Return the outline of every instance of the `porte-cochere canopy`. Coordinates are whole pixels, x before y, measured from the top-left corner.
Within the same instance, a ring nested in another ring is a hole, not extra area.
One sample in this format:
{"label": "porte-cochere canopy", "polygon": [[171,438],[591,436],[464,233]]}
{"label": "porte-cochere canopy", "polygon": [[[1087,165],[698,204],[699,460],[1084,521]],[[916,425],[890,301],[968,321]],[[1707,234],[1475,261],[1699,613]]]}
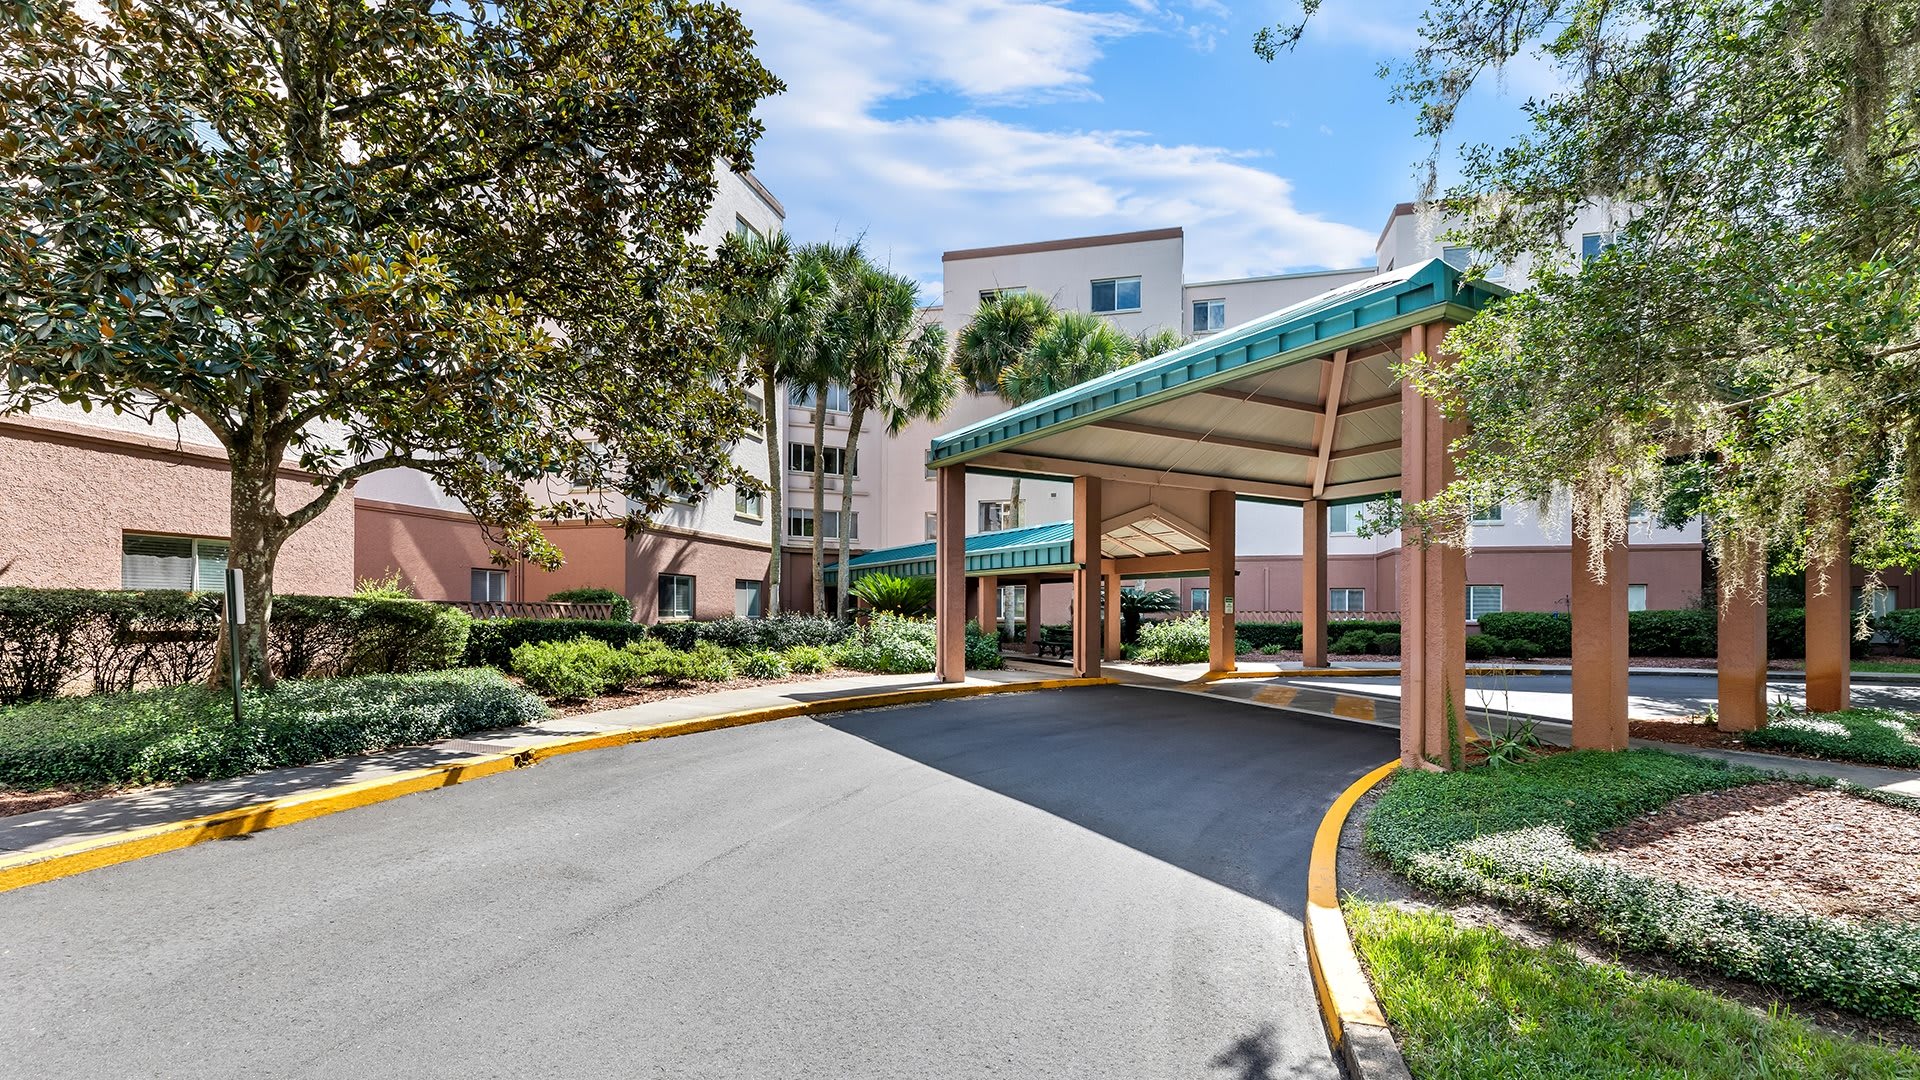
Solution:
{"label": "porte-cochere canopy", "polygon": [[975,470],[1070,477],[1096,472],[1109,478],[1220,490],[1292,502],[1362,498],[1398,490],[1401,470],[1401,387],[1392,369],[1406,354],[1405,330],[1419,325],[1465,320],[1504,290],[1464,279],[1460,272],[1437,259],[1356,282],[935,439],[928,457],[934,467],[963,464]]}

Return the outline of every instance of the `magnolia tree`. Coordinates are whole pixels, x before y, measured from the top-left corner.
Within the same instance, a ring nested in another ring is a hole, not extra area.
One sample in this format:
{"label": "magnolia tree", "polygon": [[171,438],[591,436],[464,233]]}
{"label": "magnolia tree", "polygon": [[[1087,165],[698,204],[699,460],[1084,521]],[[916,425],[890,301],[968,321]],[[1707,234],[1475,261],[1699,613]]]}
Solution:
{"label": "magnolia tree", "polygon": [[[246,618],[237,653],[255,680],[270,681],[265,645],[277,553],[358,478],[400,465],[423,470],[473,511],[508,551],[556,562],[534,522],[602,508],[529,495],[550,475],[625,495],[617,510],[632,526],[665,503],[737,479],[728,448],[752,423],[736,353],[722,345],[713,307],[734,268],[689,243],[710,203],[721,161],[746,165],[759,128],[750,111],[780,85],[750,54],[751,37],[728,8],[685,2],[442,3],[437,0],[260,5],[228,0],[129,1],[86,16],[63,4],[10,6],[0,50],[0,351],[8,365],[0,412],[59,402],[203,425],[231,462],[231,563],[246,574]],[[275,480],[289,462],[314,478],[312,489],[289,501]]]}
{"label": "magnolia tree", "polygon": [[[1760,586],[1769,547],[1789,563],[1853,555],[1868,566],[1915,565],[1920,485],[1920,6],[1915,0],[1707,0],[1682,6],[1655,0],[1440,0],[1421,22],[1422,45],[1400,66],[1398,94],[1420,106],[1420,129],[1434,140],[1426,198],[1465,219],[1457,237],[1493,259],[1531,261],[1530,290],[1490,308],[1447,337],[1452,357],[1415,357],[1407,373],[1450,414],[1471,417],[1472,430],[1456,447],[1462,480],[1414,515],[1444,535],[1461,536],[1473,507],[1492,500],[1570,492],[1576,531],[1605,543],[1622,540],[1635,502],[1681,517],[1705,513],[1711,548],[1734,592]],[[1552,66],[1564,89],[1528,103],[1528,131],[1509,145],[1467,147],[1458,184],[1443,192],[1431,179],[1441,146],[1475,85],[1522,58]],[[1595,257],[1576,263],[1563,254],[1577,211],[1609,202],[1626,222]],[[1269,56],[1298,40],[1298,25],[1268,31],[1258,45]]]}

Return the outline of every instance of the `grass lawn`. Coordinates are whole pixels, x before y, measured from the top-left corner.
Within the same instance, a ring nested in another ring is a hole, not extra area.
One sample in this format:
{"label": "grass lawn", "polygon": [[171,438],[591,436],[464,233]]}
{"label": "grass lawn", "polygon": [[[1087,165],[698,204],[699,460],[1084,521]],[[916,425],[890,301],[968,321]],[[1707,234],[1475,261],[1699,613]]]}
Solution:
{"label": "grass lawn", "polygon": [[1861,673],[1920,674],[1920,659],[1889,659],[1887,660],[1853,660],[1850,665],[1851,671]]}
{"label": "grass lawn", "polygon": [[1808,714],[1795,711],[1790,714],[1777,710],[1766,727],[1741,734],[1748,746],[1870,764],[1920,769],[1920,715],[1887,709],[1857,708],[1834,713]]}
{"label": "grass lawn", "polygon": [[1388,905],[1349,901],[1346,915],[1383,1009],[1398,1034],[1411,1071],[1419,1080],[1511,1080],[1515,1078],[1687,1078],[1691,1080],[1788,1077],[1911,1078],[1920,1074],[1920,1053],[1879,1047],[1823,1032],[1788,1014],[1761,1015],[1738,1003],[1674,980],[1630,973],[1614,965],[1585,963],[1564,946],[1542,949],[1521,944],[1495,930],[1462,927],[1441,912],[1407,912]]}
{"label": "grass lawn", "polygon": [[66,698],[0,708],[0,787],[28,791],[59,785],[123,785],[224,778],[271,767],[294,766],[533,722],[549,715],[544,702],[490,668],[283,682],[272,692],[247,691],[245,721],[234,724],[230,696],[194,686]]}
{"label": "grass lawn", "polygon": [[1413,883],[1437,895],[1488,897],[1551,923],[1580,930],[1621,948],[1668,956],[1700,968],[1873,1017],[1920,1020],[1920,932],[1913,923],[1844,920],[1807,913],[1778,912],[1710,888],[1634,871],[1595,852],[1599,836],[1686,795],[1754,783],[1770,774],[1660,750],[1557,753],[1529,763],[1451,773],[1403,772],[1394,777],[1365,820],[1365,846]]}

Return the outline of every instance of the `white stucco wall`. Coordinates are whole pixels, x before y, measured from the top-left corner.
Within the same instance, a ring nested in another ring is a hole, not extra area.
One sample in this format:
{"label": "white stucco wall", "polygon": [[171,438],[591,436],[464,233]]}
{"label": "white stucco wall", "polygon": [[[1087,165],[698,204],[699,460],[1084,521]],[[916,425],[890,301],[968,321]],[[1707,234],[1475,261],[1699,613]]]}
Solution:
{"label": "white stucco wall", "polygon": [[975,249],[995,253],[964,257],[968,253],[950,253],[943,263],[944,293],[941,318],[950,335],[957,334],[978,308],[980,292],[991,289],[1023,288],[1046,296],[1059,308],[1089,312],[1093,281],[1138,276],[1141,280],[1141,307],[1137,310],[1104,316],[1129,335],[1161,328],[1182,328],[1183,236],[1178,234],[1154,239],[1113,243],[1100,237],[1056,243],[1072,246],[1015,245],[1010,249]]}
{"label": "white stucco wall", "polygon": [[1181,333],[1190,336],[1194,334],[1192,313],[1194,301],[1221,300],[1225,303],[1225,327],[1237,326],[1298,303],[1328,290],[1374,275],[1376,271],[1371,266],[1341,270],[1219,281],[1189,283],[1183,287]]}

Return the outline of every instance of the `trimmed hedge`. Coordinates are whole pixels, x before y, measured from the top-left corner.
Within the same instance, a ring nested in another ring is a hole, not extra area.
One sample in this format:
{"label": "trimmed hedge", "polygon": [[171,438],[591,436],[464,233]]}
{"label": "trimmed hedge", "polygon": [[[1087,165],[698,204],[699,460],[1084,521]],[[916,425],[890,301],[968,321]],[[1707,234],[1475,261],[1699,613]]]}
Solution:
{"label": "trimmed hedge", "polygon": [[1664,954],[1727,976],[1746,979],[1877,1017],[1920,1019],[1920,941],[1909,924],[1847,920],[1774,912],[1742,899],[1686,884],[1643,876],[1589,854],[1599,835],[1688,794],[1767,780],[1770,774],[1662,751],[1632,750],[1619,752],[1587,751],[1553,755],[1522,765],[1447,773],[1404,772],[1397,774],[1365,822],[1365,846],[1419,886],[1442,894],[1488,896],[1563,926],[1575,926],[1619,946]]}
{"label": "trimmed hedge", "polygon": [[[1630,611],[1628,618],[1628,651],[1631,656],[1705,658],[1714,657],[1717,647],[1717,613],[1709,609]],[[1491,639],[1489,656],[1517,656],[1510,649],[1514,644],[1531,643],[1534,656],[1563,657],[1571,655],[1571,617],[1564,612],[1502,612],[1485,614],[1479,619],[1480,635]],[[1805,656],[1804,610],[1800,608],[1773,608],[1768,610],[1768,653],[1773,658],[1796,658]]]}
{"label": "trimmed hedge", "polygon": [[847,639],[853,632],[852,625],[832,618],[792,614],[784,614],[760,619],[732,618],[700,622],[661,623],[652,627],[652,635],[676,648],[690,649],[702,641],[733,649],[780,651],[800,645],[823,647],[835,645]]}
{"label": "trimmed hedge", "polygon": [[510,683],[497,671],[481,669],[284,682],[270,692],[247,690],[243,723],[234,724],[230,696],[194,685],[112,694],[59,698],[0,709],[0,787],[31,790],[58,784],[101,785],[217,779],[267,768],[286,767],[459,736],[477,730],[515,727],[546,718],[547,708],[536,696]]}
{"label": "trimmed hedge", "polygon": [[508,618],[474,620],[468,639],[464,660],[467,666],[490,666],[505,670],[510,669],[513,650],[523,645],[591,638],[616,647],[647,639],[650,628],[643,624],[581,619],[534,619]]}
{"label": "trimmed hedge", "polygon": [[[1235,625],[1236,637],[1250,647],[1250,651],[1270,650],[1297,651],[1303,647],[1303,624],[1299,621],[1237,621]],[[1330,640],[1344,634],[1359,631],[1369,631],[1377,635],[1402,633],[1399,621],[1373,620],[1330,620],[1328,626]]]}
{"label": "trimmed hedge", "polygon": [[[174,686],[201,679],[212,664],[221,616],[219,595],[165,590],[137,591],[0,588],[0,704],[48,698],[79,681],[96,693],[124,692],[142,686]],[[409,672],[453,667],[466,651],[471,620],[457,608],[409,599],[283,595],[274,598],[268,657],[285,678]]]}
{"label": "trimmed hedge", "polygon": [[549,595],[548,601],[560,603],[606,604],[611,606],[611,621],[626,623],[632,621],[633,610],[631,602],[617,590],[601,587],[582,587],[555,592]]}

